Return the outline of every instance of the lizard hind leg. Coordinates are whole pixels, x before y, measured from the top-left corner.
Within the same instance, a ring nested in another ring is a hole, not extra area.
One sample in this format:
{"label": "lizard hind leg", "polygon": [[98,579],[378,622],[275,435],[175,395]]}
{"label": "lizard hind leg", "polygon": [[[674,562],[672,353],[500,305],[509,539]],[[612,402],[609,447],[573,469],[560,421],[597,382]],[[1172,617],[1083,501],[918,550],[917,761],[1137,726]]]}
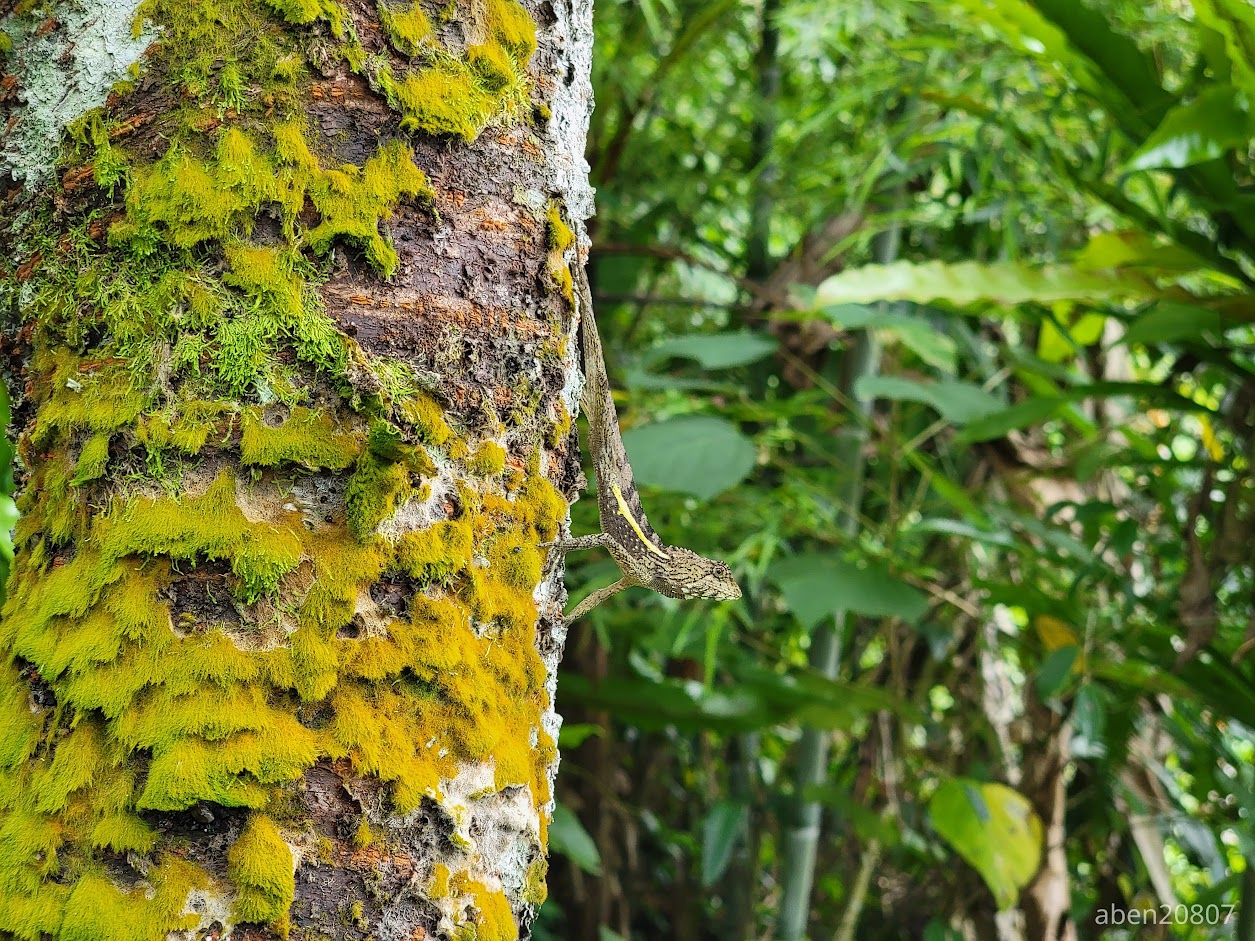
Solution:
{"label": "lizard hind leg", "polygon": [[596,590],[581,601],[564,619],[568,622],[576,620],[601,603],[634,583],[624,577],[613,583]]}

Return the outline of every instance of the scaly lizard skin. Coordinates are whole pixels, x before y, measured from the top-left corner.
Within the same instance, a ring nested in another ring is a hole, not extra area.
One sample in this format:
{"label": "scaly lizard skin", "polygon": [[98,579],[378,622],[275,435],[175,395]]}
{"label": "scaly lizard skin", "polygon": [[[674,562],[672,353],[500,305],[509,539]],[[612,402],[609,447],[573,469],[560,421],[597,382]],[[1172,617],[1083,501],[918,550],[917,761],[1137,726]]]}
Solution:
{"label": "scaly lizard skin", "polygon": [[602,347],[594,317],[586,272],[577,259],[573,266],[579,304],[579,325],[585,381],[581,402],[589,427],[589,445],[596,475],[601,532],[548,544],[562,552],[599,546],[605,547],[618,565],[623,576],[614,583],[594,591],[574,608],[566,618],[573,621],[621,590],[638,584],[677,599],[699,598],[733,600],[741,597],[740,589],[727,563],[703,557],[685,548],[665,545],[651,527],[644,513],[621,436],[606,369]]}

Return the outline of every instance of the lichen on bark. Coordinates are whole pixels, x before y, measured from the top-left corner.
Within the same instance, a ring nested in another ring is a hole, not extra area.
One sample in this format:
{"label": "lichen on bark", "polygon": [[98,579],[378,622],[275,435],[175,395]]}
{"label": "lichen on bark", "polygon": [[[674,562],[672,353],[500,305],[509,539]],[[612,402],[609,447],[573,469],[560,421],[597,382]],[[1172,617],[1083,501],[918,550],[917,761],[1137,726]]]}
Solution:
{"label": "lichen on bark", "polygon": [[[515,939],[544,897],[544,859],[557,726],[552,701],[561,594],[538,546],[559,531],[576,471],[570,448],[569,298],[555,280],[555,199],[578,224],[588,204],[567,122],[530,124],[539,113],[573,115],[572,93],[554,78],[587,27],[585,5],[538,22],[519,0],[467,0],[455,6],[337,4],[334,0],[145,0],[133,19],[135,41],[158,38],[97,109],[65,116],[55,183],[10,174],[2,299],[10,317],[9,364],[20,371],[21,518],[0,641],[12,656],[0,669],[0,937],[76,939],[202,937],[248,923],[272,937]],[[15,63],[72,22],[30,3],[7,26]]]}

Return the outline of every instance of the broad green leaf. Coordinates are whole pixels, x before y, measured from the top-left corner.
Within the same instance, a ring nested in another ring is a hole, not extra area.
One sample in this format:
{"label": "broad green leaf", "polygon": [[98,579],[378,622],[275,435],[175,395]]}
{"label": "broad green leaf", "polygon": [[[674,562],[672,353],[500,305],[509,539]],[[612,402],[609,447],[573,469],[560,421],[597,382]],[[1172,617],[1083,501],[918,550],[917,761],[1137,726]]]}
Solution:
{"label": "broad green leaf", "polygon": [[951,337],[941,332],[921,317],[887,312],[876,307],[857,304],[839,304],[824,307],[823,312],[834,324],[845,329],[871,329],[883,343],[900,342],[931,366],[952,375],[956,370],[956,345]]}
{"label": "broad green leaf", "polygon": [[954,536],[1004,547],[1012,547],[1015,543],[1014,537],[1008,530],[984,530],[965,521],[940,518],[924,519],[904,530],[904,534],[920,532]]}
{"label": "broad green leaf", "polygon": [[1213,86],[1204,90],[1191,103],[1173,108],[1130,160],[1126,169],[1181,168],[1215,159],[1237,148],[1244,149],[1255,135],[1255,116],[1251,112],[1246,94],[1228,86]]}
{"label": "broad green leaf", "polygon": [[956,346],[952,338],[939,332],[926,322],[918,319],[910,320],[903,318],[903,320],[875,332],[883,341],[886,337],[895,339],[914,353],[925,363],[944,373],[954,374],[957,370]]}
{"label": "broad green leaf", "polygon": [[1036,681],[1038,696],[1043,700],[1047,700],[1059,690],[1075,665],[1079,652],[1079,647],[1072,645],[1055,650],[1044,659],[1037,672]]}
{"label": "broad green leaf", "polygon": [[1062,318],[1063,329],[1052,319],[1042,320],[1038,343],[1038,357],[1047,362],[1060,362],[1073,359],[1078,349],[1095,344],[1100,339],[1107,320],[1107,315],[1082,311],[1079,316]]}
{"label": "broad green leaf", "polygon": [[600,725],[585,723],[563,723],[559,733],[559,745],[560,749],[577,748],[586,740],[591,737],[603,735],[605,731]]}
{"label": "broad green leaf", "polygon": [[1003,402],[990,393],[973,384],[957,381],[923,382],[895,376],[865,376],[856,383],[856,393],[860,399],[878,398],[893,401],[912,401],[930,405],[946,420],[956,424],[963,424],[1005,408]]}
{"label": "broad green leaf", "polygon": [[717,334],[699,334],[672,338],[659,344],[648,351],[645,358],[650,362],[655,362],[671,357],[680,357],[694,360],[705,369],[713,370],[732,368],[754,362],[774,352],[778,344],[773,338],[749,331]]}
{"label": "broad green leaf", "polygon": [[1223,37],[1224,49],[1228,59],[1231,80],[1236,85],[1251,94],[1255,94],[1255,7],[1247,0],[1192,0],[1191,6],[1199,24],[1214,31]]}
{"label": "broad green leaf", "polygon": [[701,880],[704,887],[711,887],[722,877],[730,861],[737,842],[745,831],[748,823],[749,808],[744,802],[720,801],[713,806],[703,825],[703,843]]}
{"label": "broad green leaf", "polygon": [[821,307],[849,303],[868,303],[887,300],[907,300],[921,303],[942,300],[962,307],[983,300],[1011,306],[1024,303],[1051,303],[1063,300],[1103,301],[1129,297],[1152,297],[1158,293],[1152,284],[1127,271],[1086,271],[1067,265],[1036,267],[1009,262],[982,264],[974,262],[944,263],[935,261],[918,264],[906,262],[851,268],[824,281],[818,289],[817,302]]}
{"label": "broad green leaf", "polygon": [[1053,417],[1064,403],[1064,399],[1060,397],[1035,397],[984,416],[967,425],[955,438],[956,442],[962,444],[984,441],[1002,437],[1010,431],[1033,425]]}
{"label": "broad green leaf", "polygon": [[1222,325],[1220,315],[1208,309],[1171,301],[1159,301],[1130,324],[1120,342],[1124,344],[1150,344],[1191,338],[1198,339],[1206,332],[1220,330]]}
{"label": "broad green leaf", "polygon": [[770,567],[769,576],[780,588],[790,609],[803,625],[810,629],[841,610],[871,617],[898,617],[911,624],[918,622],[928,608],[928,598],[923,592],[896,578],[883,568],[872,566],[861,568],[829,554],[803,554],[784,559]]}
{"label": "broad green leaf", "polygon": [[1075,267],[1086,270],[1098,270],[1118,268],[1130,268],[1149,269],[1168,272],[1189,272],[1209,268],[1209,263],[1194,253],[1174,243],[1163,243],[1147,233],[1131,230],[1100,232],[1092,237],[1072,260]]}
{"label": "broad green leaf", "polygon": [[19,514],[13,499],[7,495],[0,495],[0,557],[11,562],[14,556],[14,550],[12,540],[13,530],[19,518]]}
{"label": "broad green leaf", "polygon": [[1106,711],[1103,699],[1098,688],[1092,684],[1087,684],[1078,691],[1074,700],[1071,718],[1073,734],[1071,745],[1071,752],[1074,756],[1082,758],[1099,758],[1105,756],[1107,750],[1104,738],[1106,722]]}
{"label": "broad green leaf", "polygon": [[1034,876],[1040,863],[1043,840],[1042,823],[1025,797],[1005,785],[954,777],[943,782],[930,801],[929,812],[933,827],[982,877],[994,896],[998,909],[1005,910],[1014,904],[1020,892]]}
{"label": "broad green leaf", "polygon": [[755,465],[756,453],[753,443],[732,424],[722,419],[705,416],[684,416],[629,430],[622,435],[638,483],[691,494],[701,499],[710,499],[736,486],[748,476]]}
{"label": "broad green leaf", "polygon": [[559,802],[555,806],[552,819],[548,829],[550,850],[567,857],[580,869],[590,875],[597,876],[601,875],[601,861],[597,846],[574,812],[563,803]]}

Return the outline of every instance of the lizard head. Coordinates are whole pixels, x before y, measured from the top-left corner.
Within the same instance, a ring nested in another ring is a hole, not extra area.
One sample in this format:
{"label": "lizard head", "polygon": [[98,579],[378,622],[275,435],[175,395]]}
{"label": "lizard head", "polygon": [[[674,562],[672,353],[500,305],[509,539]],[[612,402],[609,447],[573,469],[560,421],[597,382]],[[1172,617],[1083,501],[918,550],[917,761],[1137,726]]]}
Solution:
{"label": "lizard head", "polygon": [[681,547],[668,547],[667,551],[671,565],[668,575],[675,593],[664,589],[659,589],[665,594],[680,598],[701,598],[719,600],[737,600],[743,595],[729,566],[721,561],[709,559]]}

